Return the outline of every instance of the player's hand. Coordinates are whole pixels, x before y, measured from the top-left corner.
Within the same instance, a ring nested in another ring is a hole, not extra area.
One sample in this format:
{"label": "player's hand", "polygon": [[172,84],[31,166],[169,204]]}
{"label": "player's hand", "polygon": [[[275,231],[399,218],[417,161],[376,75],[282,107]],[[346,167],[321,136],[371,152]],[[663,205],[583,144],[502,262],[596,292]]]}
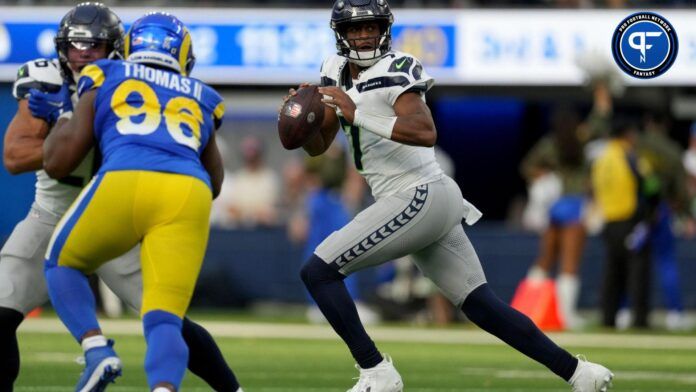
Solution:
{"label": "player's hand", "polygon": [[34,117],[43,119],[50,124],[54,124],[57,120],[59,116],[66,112],[72,111],[71,93],[67,84],[63,84],[60,90],[55,93],[46,93],[32,88],[29,93],[28,104],[30,111]]}
{"label": "player's hand", "polygon": [[344,119],[352,124],[354,120],[354,116],[356,108],[355,104],[347,93],[340,88],[335,86],[329,86],[325,87],[319,87],[318,91],[325,96],[322,100],[322,102],[331,107],[337,107]]}
{"label": "player's hand", "polygon": [[[288,100],[293,96],[297,95],[297,90],[291,87],[288,91],[288,95],[284,96],[282,100],[281,104],[278,109],[278,113],[280,113],[281,112],[283,107]],[[299,85],[298,89],[310,86],[313,84],[304,82]]]}

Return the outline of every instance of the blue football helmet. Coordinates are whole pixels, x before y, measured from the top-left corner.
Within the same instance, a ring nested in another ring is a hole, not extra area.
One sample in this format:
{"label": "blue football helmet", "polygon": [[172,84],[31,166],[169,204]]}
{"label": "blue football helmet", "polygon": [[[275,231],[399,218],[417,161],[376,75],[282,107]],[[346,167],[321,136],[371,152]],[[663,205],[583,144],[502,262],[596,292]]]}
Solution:
{"label": "blue football helmet", "polygon": [[184,24],[173,15],[163,12],[153,12],[145,15],[136,21],[131,27],[125,39],[124,52],[126,60],[134,62],[164,67],[178,72],[186,76],[190,74],[195,62],[190,33]]}

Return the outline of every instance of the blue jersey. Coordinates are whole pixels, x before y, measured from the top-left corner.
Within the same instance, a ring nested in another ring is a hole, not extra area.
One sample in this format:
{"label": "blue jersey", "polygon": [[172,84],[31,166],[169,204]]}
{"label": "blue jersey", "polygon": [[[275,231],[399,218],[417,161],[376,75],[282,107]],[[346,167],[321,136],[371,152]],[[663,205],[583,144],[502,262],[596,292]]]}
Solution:
{"label": "blue jersey", "polygon": [[185,77],[170,71],[124,61],[100,60],[83,68],[78,84],[78,97],[91,89],[97,89],[95,104],[94,133],[103,157],[100,173],[123,170],[141,170],[176,173],[193,176],[200,179],[210,186],[210,177],[200,161],[200,155],[214,131],[222,121],[224,107],[221,96],[210,87],[196,79]]}

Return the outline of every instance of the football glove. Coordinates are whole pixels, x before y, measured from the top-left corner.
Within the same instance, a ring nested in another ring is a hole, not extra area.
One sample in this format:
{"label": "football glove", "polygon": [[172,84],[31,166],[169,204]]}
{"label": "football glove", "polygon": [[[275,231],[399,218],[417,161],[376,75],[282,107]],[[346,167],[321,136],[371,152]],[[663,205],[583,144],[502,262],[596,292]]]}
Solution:
{"label": "football glove", "polygon": [[71,93],[68,84],[64,84],[57,93],[48,93],[35,89],[30,89],[28,103],[30,111],[34,117],[43,119],[50,124],[54,124],[61,115],[66,112],[72,112],[73,108],[71,98]]}

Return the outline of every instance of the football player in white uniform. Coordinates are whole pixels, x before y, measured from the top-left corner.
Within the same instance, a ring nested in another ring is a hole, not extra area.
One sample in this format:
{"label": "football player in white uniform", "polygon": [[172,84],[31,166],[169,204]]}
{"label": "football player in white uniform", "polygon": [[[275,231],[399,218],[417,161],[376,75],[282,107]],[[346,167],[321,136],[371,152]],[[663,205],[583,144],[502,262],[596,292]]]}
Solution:
{"label": "football player in white uniform", "polygon": [[[65,105],[69,106],[80,70],[88,64],[99,59],[117,57],[122,49],[124,31],[120,20],[110,9],[99,3],[82,3],[70,10],[62,20],[55,41],[59,59],[39,59],[27,62],[19,70],[12,92],[18,101],[18,110],[6,131],[3,156],[5,167],[13,174],[35,171],[37,176],[35,199],[28,216],[17,225],[0,252],[0,369],[0,391],[11,391],[19,370],[20,359],[16,331],[26,314],[34,308],[47,302],[48,297],[44,274],[44,256],[51,235],[58,221],[91,178],[98,164],[98,154],[94,153],[83,161],[79,168],[68,176],[57,181],[48,177],[42,169],[43,152],[42,147],[50,126],[57,120]],[[238,391],[239,385],[235,376],[227,365],[211,335],[202,327],[185,318],[182,332],[190,350],[189,369],[202,378],[216,391]],[[123,300],[132,308],[139,309],[141,303],[142,283],[138,248],[111,263],[107,263],[96,272],[98,276]]]}
{"label": "football player in white uniform", "polygon": [[301,270],[301,278],[330,324],[345,342],[360,368],[360,377],[352,392],[393,392],[403,390],[403,382],[388,356],[381,354],[362,326],[352,300],[343,283],[344,277],[358,270],[411,254],[415,263],[470,320],[526,355],[538,361],[571,384],[573,391],[606,391],[614,375],[603,366],[578,359],[549,340],[528,318],[497,298],[488,285],[479,260],[463,229],[462,219],[471,225],[482,215],[475,207],[464,200],[457,184],[442,172],[435,159],[433,148],[436,140],[436,131],[431,114],[425,103],[425,93],[433,86],[433,80],[413,56],[390,49],[390,33],[393,17],[386,0],[337,0],[333,6],[331,26],[335,33],[338,53],[325,60],[322,66],[320,91],[327,106],[321,131],[302,147],[312,156],[325,152],[340,127],[349,138],[355,164],[370,185],[376,202],[356,216],[354,220],[322,242]]}

